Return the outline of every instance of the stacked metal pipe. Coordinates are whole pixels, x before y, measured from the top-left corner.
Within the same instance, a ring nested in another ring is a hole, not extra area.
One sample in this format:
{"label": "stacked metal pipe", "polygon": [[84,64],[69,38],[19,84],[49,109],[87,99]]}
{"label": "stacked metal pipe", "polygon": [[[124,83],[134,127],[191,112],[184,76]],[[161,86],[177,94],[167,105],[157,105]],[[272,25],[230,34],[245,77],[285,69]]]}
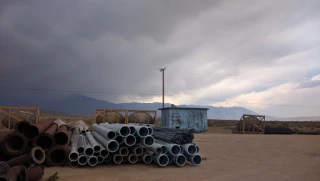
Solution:
{"label": "stacked metal pipe", "polygon": [[[201,163],[202,159],[199,154],[199,147],[192,143],[193,135],[185,131],[172,131],[159,128],[164,132],[159,133],[158,128],[144,125],[126,124],[113,124],[105,123],[95,124],[91,125],[92,131],[88,130],[83,131],[84,123],[75,123],[75,130],[71,138],[71,151],[69,155],[71,166],[95,166],[98,164],[112,163],[116,164],[127,163],[134,164],[140,162],[147,164],[154,163],[162,167],[172,164],[179,166],[184,166],[188,161],[194,165],[198,165]],[[182,144],[173,143],[172,138],[176,138],[171,132],[181,136],[180,140]],[[170,134],[166,135],[163,133],[170,133]]]}
{"label": "stacked metal pipe", "polygon": [[62,120],[45,120],[38,123],[32,123],[25,121],[21,121],[15,124],[14,129],[6,130],[0,132],[0,174],[6,179],[17,180],[38,180],[43,177],[44,168],[40,166],[30,166],[35,164],[40,165],[46,161],[49,165],[59,166],[63,165],[67,159],[67,156],[70,150],[68,146],[70,143],[70,139],[72,132]]}
{"label": "stacked metal pipe", "polygon": [[154,134],[153,132],[153,134],[154,138],[171,143],[180,144],[188,144],[193,142],[194,137],[192,132],[191,131],[178,129],[173,128],[157,127],[153,127]]}

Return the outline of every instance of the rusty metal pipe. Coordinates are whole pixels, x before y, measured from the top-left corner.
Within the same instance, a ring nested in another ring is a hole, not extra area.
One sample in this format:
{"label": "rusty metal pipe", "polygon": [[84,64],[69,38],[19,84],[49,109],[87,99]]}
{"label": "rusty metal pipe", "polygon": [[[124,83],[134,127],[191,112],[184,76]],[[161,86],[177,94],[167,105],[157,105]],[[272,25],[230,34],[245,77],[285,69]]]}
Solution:
{"label": "rusty metal pipe", "polygon": [[42,164],[44,162],[45,158],[45,154],[44,150],[40,147],[34,147],[29,153],[16,157],[8,161],[7,162],[7,163],[10,167],[18,165],[25,165],[31,162],[34,162],[38,164]]}
{"label": "rusty metal pipe", "polygon": [[19,123],[18,121],[16,125],[15,123],[14,130],[23,134],[25,130],[31,123],[28,121],[19,121]]}
{"label": "rusty metal pipe", "polygon": [[13,132],[9,134],[8,134],[2,139],[1,146],[4,152],[9,155],[13,156],[17,156],[23,154],[27,149],[28,141],[26,137],[22,134],[18,132]]}
{"label": "rusty metal pipe", "polygon": [[69,146],[71,142],[71,139],[73,131],[74,130],[68,129],[67,133],[68,139],[66,146]]}
{"label": "rusty metal pipe", "polygon": [[55,132],[54,139],[56,144],[62,146],[67,144],[68,140],[68,133],[67,135],[68,130],[66,125],[61,125],[56,133]]}
{"label": "rusty metal pipe", "polygon": [[17,166],[15,166],[10,168],[8,171],[7,176],[10,180],[15,181],[28,181],[28,179],[27,170],[25,166],[21,165]]}
{"label": "rusty metal pipe", "polygon": [[11,181],[11,180],[6,174],[2,174],[2,176],[0,173],[0,181]]}
{"label": "rusty metal pipe", "polygon": [[27,173],[28,177],[28,181],[37,181],[41,180],[42,176],[43,178],[44,172],[44,167],[39,165],[35,166],[33,168],[29,169]]}
{"label": "rusty metal pipe", "polygon": [[10,168],[10,167],[6,162],[2,161],[0,161],[0,176],[2,174],[6,174]]}
{"label": "rusty metal pipe", "polygon": [[33,145],[38,146],[39,146],[45,150],[47,150],[54,146],[54,137],[53,137],[57,130],[58,126],[57,124],[53,123],[45,132],[40,134],[34,138],[34,140]]}
{"label": "rusty metal pipe", "polygon": [[39,123],[34,123],[26,127],[24,131],[24,135],[29,139],[32,139],[38,135],[38,134],[46,132],[44,131],[53,124],[53,120],[44,120],[46,121],[37,122]]}
{"label": "rusty metal pipe", "polygon": [[67,160],[68,156],[68,147],[62,146],[56,146],[49,150],[47,154],[47,159],[50,165],[55,166],[63,166]]}

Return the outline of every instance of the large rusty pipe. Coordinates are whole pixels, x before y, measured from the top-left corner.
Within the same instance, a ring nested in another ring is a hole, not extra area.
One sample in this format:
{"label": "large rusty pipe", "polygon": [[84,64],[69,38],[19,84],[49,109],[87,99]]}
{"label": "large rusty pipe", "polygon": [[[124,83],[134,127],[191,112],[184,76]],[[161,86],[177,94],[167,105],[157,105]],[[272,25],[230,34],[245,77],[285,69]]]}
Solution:
{"label": "large rusty pipe", "polygon": [[0,174],[0,181],[11,181],[11,179],[5,174]]}
{"label": "large rusty pipe", "polygon": [[7,163],[10,167],[18,165],[25,165],[31,162],[34,162],[38,164],[42,164],[44,162],[45,158],[45,153],[43,149],[39,147],[36,147],[32,148],[31,152],[28,153],[14,158],[8,161],[7,162]]}
{"label": "large rusty pipe", "polygon": [[67,160],[68,156],[68,150],[70,151],[68,147],[62,146],[55,146],[47,152],[47,158],[49,165],[56,166],[63,166]]}
{"label": "large rusty pipe", "polygon": [[54,143],[54,139],[53,137],[57,130],[58,126],[58,125],[54,123],[44,132],[46,133],[39,134],[34,140],[33,145],[38,146],[39,146],[45,150],[49,149],[49,148],[53,147]]}
{"label": "large rusty pipe", "polygon": [[5,137],[9,134],[14,132],[14,130],[7,130],[5,131],[1,131],[0,134],[0,145],[2,143]]}
{"label": "large rusty pipe", "polygon": [[31,124],[29,121],[19,121],[16,125],[15,123],[14,130],[21,133],[24,133],[25,129]]}
{"label": "large rusty pipe", "polygon": [[69,128],[67,132],[68,140],[66,146],[69,146],[71,142],[71,139],[73,131],[70,129]]}
{"label": "large rusty pipe", "polygon": [[6,162],[0,161],[0,176],[2,174],[6,174],[10,168],[10,167]]}
{"label": "large rusty pipe", "polygon": [[53,124],[53,120],[46,120],[36,123],[34,123],[26,127],[24,131],[24,135],[29,139],[32,139],[38,135],[38,134],[46,132],[44,131]]}
{"label": "large rusty pipe", "polygon": [[22,134],[18,132],[13,132],[9,134],[8,134],[2,139],[1,146],[3,151],[7,154],[13,156],[17,156],[23,154],[27,149],[28,141],[26,137]]}
{"label": "large rusty pipe", "polygon": [[40,181],[44,174],[44,167],[40,165],[36,165],[38,166],[34,166],[33,168],[29,169],[27,173],[28,177],[28,181]]}
{"label": "large rusty pipe", "polygon": [[62,146],[67,144],[68,140],[68,136],[67,131],[68,133],[67,125],[61,125],[56,133],[55,132],[54,139],[56,144]]}
{"label": "large rusty pipe", "polygon": [[7,176],[10,180],[15,181],[28,181],[27,169],[26,168],[24,165],[18,165],[20,166],[15,166],[10,168],[8,171]]}

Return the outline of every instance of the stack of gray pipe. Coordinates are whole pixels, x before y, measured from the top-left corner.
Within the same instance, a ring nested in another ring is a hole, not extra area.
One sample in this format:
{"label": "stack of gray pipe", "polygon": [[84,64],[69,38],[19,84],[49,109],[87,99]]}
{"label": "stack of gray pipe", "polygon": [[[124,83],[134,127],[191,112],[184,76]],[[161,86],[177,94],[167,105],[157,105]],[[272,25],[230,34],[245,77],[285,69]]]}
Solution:
{"label": "stack of gray pipe", "polygon": [[191,144],[180,145],[169,143],[152,138],[153,131],[152,126],[128,124],[117,124],[101,123],[91,125],[92,131],[87,131],[83,132],[83,125],[74,130],[71,140],[71,151],[69,157],[71,166],[82,166],[86,165],[93,166],[104,163],[111,163],[120,164],[125,162],[133,164],[140,161],[146,164],[150,164],[153,162],[162,167],[172,164],[179,166],[184,166],[188,160],[192,165],[198,165],[201,163],[202,159],[199,154],[199,147],[193,143]]}

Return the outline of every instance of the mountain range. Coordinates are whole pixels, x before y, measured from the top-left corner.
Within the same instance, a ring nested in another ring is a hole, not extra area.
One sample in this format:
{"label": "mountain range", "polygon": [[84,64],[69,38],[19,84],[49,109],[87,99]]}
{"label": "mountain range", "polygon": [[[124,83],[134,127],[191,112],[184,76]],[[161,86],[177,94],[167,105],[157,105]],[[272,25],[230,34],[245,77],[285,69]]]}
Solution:
{"label": "mountain range", "polygon": [[[60,114],[68,115],[87,116],[93,116],[96,108],[117,109],[124,109],[147,110],[157,110],[157,114],[159,117],[162,113],[158,109],[162,107],[162,103],[158,102],[150,103],[138,103],[134,102],[130,103],[112,103],[107,101],[99,100],[82,95],[76,94],[71,95],[58,99],[52,98],[43,98],[40,96],[8,96],[0,97],[0,105],[7,106],[5,105],[18,106],[39,106],[41,110],[57,112],[56,113]],[[208,106],[186,105],[176,105],[179,107],[196,107],[209,108],[208,113],[208,119],[239,120],[243,114],[259,114],[251,110],[241,107],[216,107]],[[266,120],[287,120],[298,121],[309,120],[311,121],[320,120],[320,117],[311,117],[289,118],[279,118],[270,116],[266,116]],[[169,107],[172,105],[166,102],[165,107]]]}

